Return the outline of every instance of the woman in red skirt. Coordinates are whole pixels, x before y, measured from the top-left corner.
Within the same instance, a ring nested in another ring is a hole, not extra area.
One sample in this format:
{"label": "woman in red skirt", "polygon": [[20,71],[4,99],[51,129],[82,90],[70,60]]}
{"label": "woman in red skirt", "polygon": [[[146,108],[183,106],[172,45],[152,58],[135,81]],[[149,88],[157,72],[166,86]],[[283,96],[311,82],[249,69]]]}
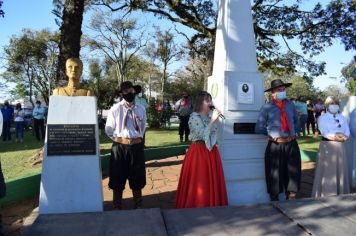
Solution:
{"label": "woman in red skirt", "polygon": [[194,111],[191,115],[189,121],[189,126],[191,133],[192,142],[186,155],[183,164],[177,191],[175,208],[197,208],[204,207],[223,206],[228,204],[225,182],[223,170],[220,155],[216,145],[218,126],[217,121],[221,113],[215,109],[211,112],[210,107],[212,104],[212,98],[210,94],[204,91],[199,93],[194,107]]}

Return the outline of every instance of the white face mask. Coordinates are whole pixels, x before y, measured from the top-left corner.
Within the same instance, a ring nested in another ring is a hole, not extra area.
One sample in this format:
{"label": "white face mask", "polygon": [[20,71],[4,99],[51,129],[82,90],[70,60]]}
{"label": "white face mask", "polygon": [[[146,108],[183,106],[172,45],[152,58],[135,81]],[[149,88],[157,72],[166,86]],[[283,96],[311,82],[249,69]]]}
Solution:
{"label": "white face mask", "polygon": [[330,113],[335,114],[339,111],[339,105],[332,104],[330,105],[329,105],[328,109]]}
{"label": "white face mask", "polygon": [[143,95],[144,94],[140,93],[139,92],[138,97],[142,97]]}

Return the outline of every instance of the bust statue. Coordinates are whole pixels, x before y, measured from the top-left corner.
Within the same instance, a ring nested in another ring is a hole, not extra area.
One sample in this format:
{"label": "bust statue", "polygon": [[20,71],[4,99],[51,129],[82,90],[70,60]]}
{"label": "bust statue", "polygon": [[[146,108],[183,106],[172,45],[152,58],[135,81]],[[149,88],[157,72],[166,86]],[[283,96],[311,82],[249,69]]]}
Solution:
{"label": "bust statue", "polygon": [[83,65],[82,61],[78,58],[68,58],[66,62],[66,74],[68,78],[68,83],[66,87],[59,87],[54,89],[53,91],[53,95],[58,96],[94,96],[94,93],[90,90],[81,87],[80,84],[80,80],[82,73],[83,69]]}

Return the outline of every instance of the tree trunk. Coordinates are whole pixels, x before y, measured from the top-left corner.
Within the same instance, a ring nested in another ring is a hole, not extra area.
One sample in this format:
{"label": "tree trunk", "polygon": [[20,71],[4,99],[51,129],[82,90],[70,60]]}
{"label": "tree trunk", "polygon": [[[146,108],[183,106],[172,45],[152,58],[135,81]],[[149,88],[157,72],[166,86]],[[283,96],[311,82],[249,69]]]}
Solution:
{"label": "tree trunk", "polygon": [[80,44],[81,37],[82,33],[81,28],[83,18],[84,6],[85,0],[65,0],[64,4],[62,20],[62,24],[60,28],[61,33],[59,47],[59,52],[57,72],[56,81],[57,85],[61,80],[67,80],[65,73],[65,63],[67,59],[72,57],[79,58],[81,45]]}

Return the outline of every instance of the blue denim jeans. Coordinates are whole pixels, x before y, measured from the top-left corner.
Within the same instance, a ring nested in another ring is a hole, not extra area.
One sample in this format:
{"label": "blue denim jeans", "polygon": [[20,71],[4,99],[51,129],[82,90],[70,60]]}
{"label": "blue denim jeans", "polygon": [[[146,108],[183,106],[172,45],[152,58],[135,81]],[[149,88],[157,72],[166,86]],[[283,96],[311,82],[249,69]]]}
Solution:
{"label": "blue denim jeans", "polygon": [[21,140],[23,139],[24,133],[24,122],[20,121],[16,121],[15,123],[16,135],[16,139]]}
{"label": "blue denim jeans", "polygon": [[304,137],[306,135],[305,130],[306,132],[306,125],[308,116],[306,115],[301,115],[300,118],[300,130],[303,134]]}

